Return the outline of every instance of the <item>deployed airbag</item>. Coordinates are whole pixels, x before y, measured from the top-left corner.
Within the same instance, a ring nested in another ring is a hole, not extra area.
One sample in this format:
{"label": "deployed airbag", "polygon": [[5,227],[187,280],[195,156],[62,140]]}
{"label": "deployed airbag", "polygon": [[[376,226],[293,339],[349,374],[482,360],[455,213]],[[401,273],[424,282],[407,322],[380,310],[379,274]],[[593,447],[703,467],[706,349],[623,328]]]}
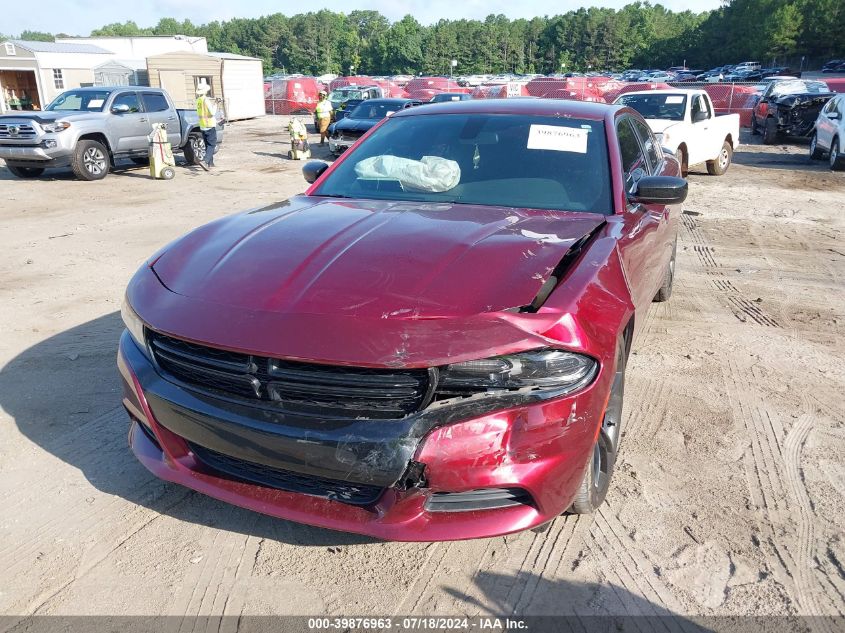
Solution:
{"label": "deployed airbag", "polygon": [[445,192],[455,187],[460,181],[461,170],[457,162],[434,156],[425,156],[419,161],[403,158],[391,155],[385,155],[368,158],[355,165],[355,172],[359,178],[368,179],[388,179],[398,181],[405,190],[429,192]]}

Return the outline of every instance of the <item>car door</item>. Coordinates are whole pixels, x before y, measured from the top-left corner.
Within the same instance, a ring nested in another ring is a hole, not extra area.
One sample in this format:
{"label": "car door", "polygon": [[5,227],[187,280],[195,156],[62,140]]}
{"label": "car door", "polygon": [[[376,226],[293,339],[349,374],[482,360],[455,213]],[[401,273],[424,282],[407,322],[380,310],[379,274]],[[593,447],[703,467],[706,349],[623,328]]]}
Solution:
{"label": "car door", "polygon": [[[707,99],[703,95],[699,94],[692,97],[690,105],[690,145],[688,149],[688,165],[694,165],[712,159],[717,155],[722,143],[713,132],[713,112]],[[713,145],[718,141],[718,148]],[[700,120],[695,120],[699,117],[704,117]]]}
{"label": "car door", "polygon": [[[654,266],[652,266],[654,290],[655,294],[662,283],[665,266],[671,258],[675,245],[678,217],[671,214],[672,208],[666,205],[646,205],[646,213],[651,214],[651,219],[657,223],[653,245],[654,253]],[[659,175],[678,176],[679,174],[671,171],[663,153],[652,131],[646,123],[631,116],[631,123],[644,150],[649,169],[650,175]]]}
{"label": "car door", "polygon": [[144,91],[141,94],[143,108],[147,115],[150,127],[151,129],[153,124],[162,123],[166,125],[168,140],[173,147],[178,147],[181,142],[181,131],[180,124],[176,115],[176,111],[171,107],[166,98],[162,93],[149,91]]}
{"label": "car door", "polygon": [[[142,110],[139,95],[134,91],[121,91],[114,97],[110,107],[110,115],[108,121],[109,134],[112,144],[112,148],[115,153],[125,153],[146,150],[148,142],[147,137],[151,132],[147,116]],[[125,106],[129,109],[122,112],[118,109]]]}
{"label": "car door", "polygon": [[[624,214],[623,230],[620,239],[620,253],[634,303],[637,310],[648,306],[656,293],[655,280],[657,276],[661,258],[656,250],[660,221],[660,212],[650,206],[630,202]],[[624,114],[616,123],[617,137],[621,159],[623,181],[627,194],[633,194],[641,178],[650,174],[650,166],[644,149],[632,124],[633,117]]]}
{"label": "car door", "polygon": [[822,109],[816,122],[817,146],[826,151],[830,149],[833,137],[839,122],[838,117],[841,116],[838,112],[837,103],[841,103],[840,97],[833,97]]}

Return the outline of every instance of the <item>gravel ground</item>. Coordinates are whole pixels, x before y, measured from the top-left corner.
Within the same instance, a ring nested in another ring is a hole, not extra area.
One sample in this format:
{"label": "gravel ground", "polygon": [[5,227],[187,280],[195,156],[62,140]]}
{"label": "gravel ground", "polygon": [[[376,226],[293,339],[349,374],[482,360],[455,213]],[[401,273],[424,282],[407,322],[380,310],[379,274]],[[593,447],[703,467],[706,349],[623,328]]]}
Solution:
{"label": "gravel ground", "polygon": [[130,455],[114,362],[122,294],[130,275],[154,250],[198,224],[235,211],[265,205],[305,189],[297,163],[288,160],[284,117],[231,124],[214,172],[180,166],[175,181],[152,181],[144,169],[128,166],[98,183],[75,182],[68,172],[33,181],[17,180],[0,167],[0,562],[0,614],[160,614],[173,616],[276,614],[506,614],[843,615],[845,611],[845,386],[843,198],[845,177],[807,160],[806,145],[743,146],[726,177],[693,172],[680,235],[675,293],[669,303],[653,305],[629,363],[622,454],[607,502],[595,516],[561,516],[547,532],[454,543],[384,543],[267,518],[155,480]]}

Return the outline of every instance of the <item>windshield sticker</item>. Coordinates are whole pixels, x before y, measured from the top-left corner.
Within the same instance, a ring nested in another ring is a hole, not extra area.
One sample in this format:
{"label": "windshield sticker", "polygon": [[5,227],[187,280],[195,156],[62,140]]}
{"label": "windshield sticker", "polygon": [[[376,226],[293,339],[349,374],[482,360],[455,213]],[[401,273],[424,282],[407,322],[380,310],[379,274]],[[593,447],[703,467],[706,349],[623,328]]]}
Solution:
{"label": "windshield sticker", "polygon": [[680,104],[684,102],[684,96],[680,95],[670,95],[666,97],[665,104]]}
{"label": "windshield sticker", "polygon": [[104,100],[102,99],[91,99],[88,104],[88,108],[98,108],[103,106]]}
{"label": "windshield sticker", "polygon": [[530,126],[527,144],[527,149],[560,151],[587,154],[587,146],[588,132],[583,129],[534,124]]}

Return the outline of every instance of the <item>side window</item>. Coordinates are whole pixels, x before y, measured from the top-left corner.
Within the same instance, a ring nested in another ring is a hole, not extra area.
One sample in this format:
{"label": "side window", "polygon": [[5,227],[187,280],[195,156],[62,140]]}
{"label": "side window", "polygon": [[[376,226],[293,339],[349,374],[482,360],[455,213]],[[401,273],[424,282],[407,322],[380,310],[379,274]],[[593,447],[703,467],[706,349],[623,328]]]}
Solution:
{"label": "side window", "polygon": [[154,112],[159,112],[168,110],[169,108],[167,101],[163,95],[158,93],[148,93],[144,92],[142,96],[145,111],[149,113]]}
{"label": "side window", "polygon": [[135,113],[140,112],[140,106],[137,94],[133,92],[120,93],[114,100],[112,104],[112,108],[119,105],[128,105],[130,113]]}
{"label": "side window", "polygon": [[625,182],[626,191],[631,192],[638,180],[647,174],[647,167],[646,160],[638,139],[628,119],[626,118],[617,123],[617,133]]}
{"label": "side window", "polygon": [[649,127],[644,123],[636,119],[631,119],[631,123],[635,129],[645,151],[645,155],[649,166],[649,173],[655,173],[662,159],[662,154]]}

